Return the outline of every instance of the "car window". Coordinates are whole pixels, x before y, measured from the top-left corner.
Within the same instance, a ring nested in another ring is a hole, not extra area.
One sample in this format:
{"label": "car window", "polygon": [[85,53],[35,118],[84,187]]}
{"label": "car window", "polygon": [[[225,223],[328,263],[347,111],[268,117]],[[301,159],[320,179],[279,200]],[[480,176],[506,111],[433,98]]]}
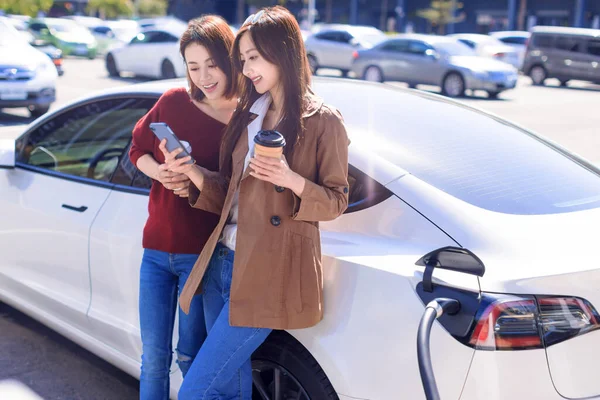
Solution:
{"label": "car window", "polygon": [[399,53],[404,53],[408,52],[408,41],[404,40],[392,40],[394,41],[389,41],[383,44],[380,48],[380,50]]}
{"label": "car window", "polygon": [[460,38],[462,39],[458,39],[460,42],[466,45],[472,49],[474,49],[476,46],[475,42],[470,40],[464,39]]}
{"label": "car window", "polygon": [[557,49],[572,52],[579,52],[581,49],[581,39],[574,37],[565,36],[561,36],[556,38],[554,45]]}
{"label": "car window", "polygon": [[120,98],[103,100],[87,103],[68,110],[50,119],[30,132],[24,137],[19,139],[19,153],[17,161],[22,164],[68,175],[103,181],[109,181],[131,139],[131,133],[135,124],[151,107],[154,101],[149,99]]}
{"label": "car window", "polygon": [[513,36],[511,37],[507,37],[499,38],[499,40],[506,44],[510,44],[525,45],[527,41],[527,37]]}
{"label": "car window", "polygon": [[544,48],[552,48],[554,44],[554,36],[545,34],[535,34],[533,38],[533,44],[535,47]]}
{"label": "car window", "polygon": [[29,25],[29,29],[36,32],[42,31],[41,30],[46,28],[47,27],[43,24],[39,23],[33,23]]}
{"label": "car window", "polygon": [[110,30],[111,32],[111,28],[104,26],[99,26],[94,28],[93,27],[93,32],[101,34],[107,34]]}
{"label": "car window", "polygon": [[430,49],[430,47],[426,44],[424,42],[411,40],[409,43],[408,48],[408,52],[415,55],[425,55],[426,51]]}
{"label": "car window", "polygon": [[131,144],[130,143],[120,160],[117,168],[112,177],[111,182],[118,185],[127,186],[131,186],[140,189],[147,189],[149,190],[152,184],[152,180],[145,175],[132,164],[128,155]]}
{"label": "car window", "polygon": [[323,33],[318,33],[316,36],[318,39],[328,41],[337,41],[338,39],[338,32],[321,32]]}
{"label": "car window", "polygon": [[589,40],[587,44],[587,53],[595,56],[599,56],[600,58],[600,40]]}
{"label": "car window", "polygon": [[178,38],[166,32],[156,32],[156,34],[151,38],[150,42],[153,43],[173,43],[178,42]]}
{"label": "car window", "polygon": [[365,209],[375,205],[385,200],[393,195],[390,191],[373,179],[352,165],[349,165],[348,174],[349,191],[348,198],[348,206],[345,214],[351,213]]}
{"label": "car window", "polygon": [[139,33],[131,40],[130,44],[139,44],[148,43],[152,41],[157,32],[153,31],[148,31],[150,32]]}
{"label": "car window", "polygon": [[[398,166],[422,181],[456,198],[480,208],[506,214],[555,214],[600,207],[600,175],[543,140],[498,118],[450,101],[382,85],[345,88],[343,84],[329,83],[314,89],[327,101],[334,102],[344,116],[352,146],[382,158],[386,161]],[[358,103],[352,93],[359,90],[362,101]]]}

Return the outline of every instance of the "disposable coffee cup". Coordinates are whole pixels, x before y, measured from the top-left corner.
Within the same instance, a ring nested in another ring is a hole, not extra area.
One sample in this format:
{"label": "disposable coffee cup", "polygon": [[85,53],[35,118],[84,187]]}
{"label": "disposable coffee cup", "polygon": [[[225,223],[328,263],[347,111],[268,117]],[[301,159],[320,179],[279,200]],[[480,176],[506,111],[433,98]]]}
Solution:
{"label": "disposable coffee cup", "polygon": [[254,139],[254,151],[255,155],[259,155],[279,159],[281,158],[286,142],[282,134],[274,130],[261,130],[256,135]]}

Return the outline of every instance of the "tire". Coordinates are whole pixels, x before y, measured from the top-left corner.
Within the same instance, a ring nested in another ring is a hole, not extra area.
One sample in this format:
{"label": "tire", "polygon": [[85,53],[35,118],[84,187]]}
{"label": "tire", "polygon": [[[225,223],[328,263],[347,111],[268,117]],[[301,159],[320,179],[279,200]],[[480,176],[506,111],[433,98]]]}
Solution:
{"label": "tire", "polygon": [[539,86],[544,85],[546,79],[547,79],[548,75],[546,70],[543,66],[539,65],[535,65],[530,68],[528,75],[532,80],[534,85]]}
{"label": "tire", "polygon": [[465,82],[461,74],[454,72],[449,72],[444,78],[442,82],[442,94],[452,98],[463,97],[465,93]]}
{"label": "tire", "polygon": [[499,95],[502,92],[494,91],[488,91],[488,98],[491,99],[497,99]]}
{"label": "tire", "polygon": [[376,66],[372,65],[367,67],[364,71],[363,76],[363,80],[375,82],[382,82],[384,81],[384,77],[382,72],[380,68]]}
{"label": "tire", "polygon": [[253,381],[254,383],[253,400],[262,400],[274,398],[272,394],[275,378],[275,369],[279,372],[281,387],[284,391],[282,399],[314,400],[339,400],[335,390],[326,375],[312,355],[295,339],[284,331],[274,331],[252,356]]}
{"label": "tire", "polygon": [[50,106],[48,105],[45,106],[29,106],[28,109],[32,118],[37,118],[48,112]]}
{"label": "tire", "polygon": [[164,79],[172,79],[176,78],[176,75],[174,67],[172,63],[168,60],[164,60],[161,65],[161,78]]}
{"label": "tire", "polygon": [[115,77],[119,76],[119,72],[117,66],[116,67],[116,62],[113,55],[109,53],[106,57],[106,68],[108,72],[110,77]]}
{"label": "tire", "polygon": [[311,54],[308,54],[307,56],[310,69],[313,75],[316,74],[316,73],[319,68],[318,62],[315,56]]}

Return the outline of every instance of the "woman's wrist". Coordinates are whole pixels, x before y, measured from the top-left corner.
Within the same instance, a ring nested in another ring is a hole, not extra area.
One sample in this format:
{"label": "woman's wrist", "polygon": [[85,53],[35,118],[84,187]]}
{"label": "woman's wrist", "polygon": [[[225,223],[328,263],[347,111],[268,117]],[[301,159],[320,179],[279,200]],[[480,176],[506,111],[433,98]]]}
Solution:
{"label": "woman's wrist", "polygon": [[296,196],[301,197],[303,190],[304,192],[305,182],[305,178],[300,175],[296,173],[294,173],[292,183],[290,190],[292,190]]}

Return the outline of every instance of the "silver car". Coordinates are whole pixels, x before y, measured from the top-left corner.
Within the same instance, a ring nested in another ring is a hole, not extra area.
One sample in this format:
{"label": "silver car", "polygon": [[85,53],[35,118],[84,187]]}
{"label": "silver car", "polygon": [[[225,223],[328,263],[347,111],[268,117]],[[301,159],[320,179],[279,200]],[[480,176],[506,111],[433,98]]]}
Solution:
{"label": "silver car", "polygon": [[340,69],[344,75],[351,69],[354,50],[367,49],[388,38],[381,30],[368,26],[356,26],[336,24],[337,25],[323,25],[318,32],[307,37],[305,41],[305,45],[311,69],[314,73],[320,68],[325,68]]}
{"label": "silver car", "polygon": [[451,97],[463,96],[466,90],[485,90],[492,99],[504,90],[515,88],[519,72],[512,65],[492,59],[479,56],[468,47],[455,39],[443,36],[423,35],[396,35],[370,49],[355,51],[352,71],[360,78],[371,81],[379,81],[390,80],[406,82],[412,87],[421,84],[440,86],[444,94]]}

